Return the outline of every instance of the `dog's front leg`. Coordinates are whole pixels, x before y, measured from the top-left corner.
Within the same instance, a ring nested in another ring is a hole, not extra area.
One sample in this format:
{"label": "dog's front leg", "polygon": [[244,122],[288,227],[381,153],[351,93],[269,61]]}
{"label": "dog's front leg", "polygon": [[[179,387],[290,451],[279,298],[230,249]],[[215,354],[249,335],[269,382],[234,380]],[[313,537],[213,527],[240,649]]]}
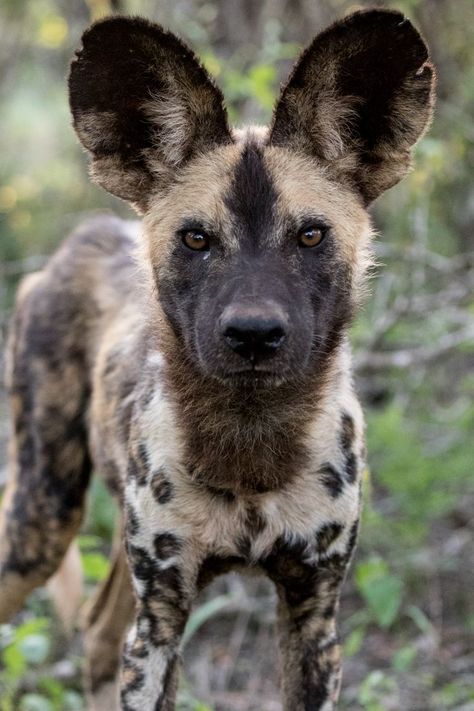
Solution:
{"label": "dog's front leg", "polygon": [[279,589],[279,625],[282,660],[282,690],[285,711],[329,711],[333,709],[339,693],[341,670],[339,645],[336,631],[335,614],[338,592],[334,590],[322,595],[316,588],[308,592],[308,597],[294,605],[291,601],[292,591],[288,589]]}
{"label": "dog's front leg", "polygon": [[[342,538],[345,551],[316,555],[308,542],[279,542],[263,566],[276,585],[279,597],[278,616],[282,661],[282,689],[285,711],[333,711],[338,698],[341,678],[340,648],[336,628],[336,619],[341,588],[355,541],[357,523]],[[324,537],[331,546],[344,528],[338,525],[328,525],[323,532],[315,549],[321,551]]]}
{"label": "dog's front leg", "polygon": [[129,542],[127,547],[132,576],[137,596],[137,618],[125,646],[121,685],[121,702],[123,711],[174,711],[179,669],[179,646],[194,595],[195,587],[194,562],[186,554],[187,543],[173,533],[159,533],[153,536],[153,550]]}

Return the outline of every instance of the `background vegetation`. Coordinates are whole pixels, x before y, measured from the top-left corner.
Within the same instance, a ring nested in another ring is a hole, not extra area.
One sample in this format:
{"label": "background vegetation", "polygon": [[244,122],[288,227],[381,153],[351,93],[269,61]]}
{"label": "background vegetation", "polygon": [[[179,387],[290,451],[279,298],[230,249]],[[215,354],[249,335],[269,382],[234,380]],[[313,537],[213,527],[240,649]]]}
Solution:
{"label": "background vegetation", "polygon": [[[403,10],[421,27],[431,46],[439,74],[439,100],[433,128],[417,149],[415,172],[378,202],[373,216],[383,236],[376,248],[382,265],[372,283],[372,295],[353,329],[358,383],[368,414],[369,467],[365,479],[366,506],[361,542],[346,590],[341,614],[346,656],[342,709],[374,711],[474,710],[474,559],[472,506],[474,502],[473,391],[474,182],[474,61],[474,4],[469,0],[406,0],[380,4]],[[70,128],[65,82],[69,60],[88,22],[112,11],[142,14],[173,28],[196,48],[225,91],[233,121],[268,120],[279,83],[302,45],[326,23],[357,6],[345,0],[160,0],[126,0],[112,3],[105,0],[1,0],[0,7],[0,301],[1,339],[19,274],[38,267],[86,211],[107,208],[128,216],[128,208],[88,182],[85,159]],[[216,583],[196,607],[185,648],[186,676],[181,695],[181,710],[268,711],[279,709],[275,660],[273,592],[264,581],[247,581],[231,575]],[[65,639],[43,590],[37,592],[14,624],[0,626],[0,711],[53,711],[82,709],[80,636]],[[114,505],[97,481],[91,496],[89,514],[80,543],[88,587],[106,574]],[[4,468],[7,431],[4,397],[0,392],[0,471]]]}

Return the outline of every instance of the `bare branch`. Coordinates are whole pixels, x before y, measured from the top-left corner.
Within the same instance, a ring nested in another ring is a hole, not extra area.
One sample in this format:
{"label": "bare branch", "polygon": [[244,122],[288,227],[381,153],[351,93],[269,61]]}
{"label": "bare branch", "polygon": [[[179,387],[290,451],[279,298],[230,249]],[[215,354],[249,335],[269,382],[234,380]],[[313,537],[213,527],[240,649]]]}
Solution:
{"label": "bare branch", "polygon": [[438,359],[459,346],[472,341],[474,344],[474,323],[470,323],[468,327],[460,329],[454,332],[442,336],[434,346],[421,346],[391,351],[368,352],[362,353],[355,359],[355,368],[358,373],[366,373],[393,368],[404,369],[417,365],[426,364]]}

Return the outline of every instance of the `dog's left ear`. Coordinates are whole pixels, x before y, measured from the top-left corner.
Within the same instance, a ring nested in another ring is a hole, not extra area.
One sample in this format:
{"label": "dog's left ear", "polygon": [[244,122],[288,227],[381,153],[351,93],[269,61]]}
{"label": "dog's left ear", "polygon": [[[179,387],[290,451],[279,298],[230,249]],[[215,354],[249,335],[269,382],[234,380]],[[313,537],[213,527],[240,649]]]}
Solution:
{"label": "dog's left ear", "polygon": [[298,61],[276,105],[269,143],[314,155],[338,179],[348,181],[361,195],[366,205],[385,190],[396,184],[410,168],[410,150],[426,129],[432,116],[434,97],[434,72],[425,43],[411,23],[399,11],[369,10],[352,14],[317,36]]}

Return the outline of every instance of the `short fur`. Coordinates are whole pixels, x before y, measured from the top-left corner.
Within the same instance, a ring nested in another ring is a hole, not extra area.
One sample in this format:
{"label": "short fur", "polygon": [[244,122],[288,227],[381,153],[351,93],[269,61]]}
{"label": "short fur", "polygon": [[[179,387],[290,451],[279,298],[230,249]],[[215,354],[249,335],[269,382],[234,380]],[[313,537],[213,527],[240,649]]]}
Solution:
{"label": "short fur", "polygon": [[[27,593],[54,574],[80,526],[92,464],[121,501],[127,568],[120,527],[114,548],[112,571],[86,615],[87,680],[93,709],[116,709],[122,640],[130,620],[134,620],[125,648],[120,682],[122,711],[172,711],[178,682],[180,640],[196,592],[216,575],[234,568],[266,573],[278,590],[284,708],[288,711],[332,710],[340,689],[340,658],[336,621],[340,591],[357,537],[364,452],[364,422],[352,384],[348,327],[361,295],[370,259],[371,226],[365,206],[408,171],[411,148],[429,123],[433,101],[433,71],[424,41],[399,12],[375,10],[353,14],[319,35],[301,56],[277,103],[271,129],[230,130],[221,93],[190,50],[168,31],[139,18],[110,18],[86,31],[69,79],[73,125],[92,158],[92,177],[111,192],[129,201],[144,215],[142,226],[108,217],[95,218],[70,236],[42,272],[25,281],[19,291],[9,345],[7,382],[12,410],[11,476],[2,507],[0,549],[0,622],[19,610]],[[306,248],[302,238],[308,230],[321,234],[320,245]],[[190,233],[205,242],[204,251],[192,251],[185,239]]]}

